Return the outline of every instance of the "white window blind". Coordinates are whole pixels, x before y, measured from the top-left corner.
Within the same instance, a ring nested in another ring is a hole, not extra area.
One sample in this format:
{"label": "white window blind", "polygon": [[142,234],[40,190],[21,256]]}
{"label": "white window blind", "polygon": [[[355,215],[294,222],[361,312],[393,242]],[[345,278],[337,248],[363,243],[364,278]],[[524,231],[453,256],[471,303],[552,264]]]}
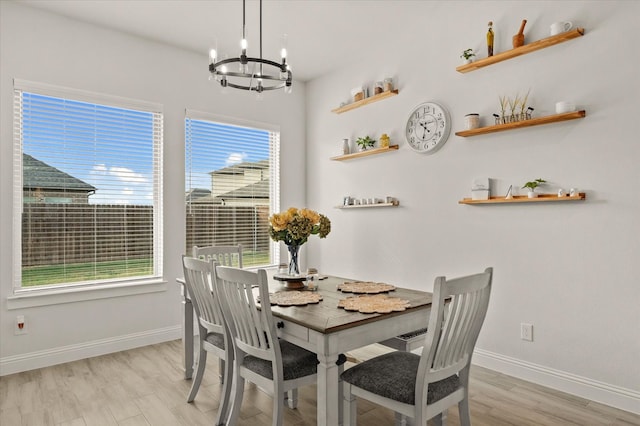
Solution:
{"label": "white window blind", "polygon": [[117,282],[162,276],[162,147],[163,117],[160,106],[150,103],[15,80],[14,86],[14,241],[21,254],[15,263],[16,287],[25,288]]}
{"label": "white window blind", "polygon": [[279,260],[279,247],[270,240],[268,229],[268,216],[279,208],[279,130],[266,125],[231,122],[208,114],[187,110],[185,125],[185,172],[186,242],[185,253],[191,253],[192,246],[229,245],[243,244],[243,266],[262,266],[276,264]]}

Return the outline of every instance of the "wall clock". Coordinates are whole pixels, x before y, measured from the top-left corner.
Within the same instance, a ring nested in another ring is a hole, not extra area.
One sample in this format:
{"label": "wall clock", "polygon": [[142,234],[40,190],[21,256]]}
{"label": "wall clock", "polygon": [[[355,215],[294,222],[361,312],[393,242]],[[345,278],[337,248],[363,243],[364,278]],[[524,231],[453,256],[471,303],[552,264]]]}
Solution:
{"label": "wall clock", "polygon": [[406,140],[411,148],[416,152],[430,154],[435,152],[447,141],[450,131],[451,126],[449,113],[445,108],[438,104],[433,102],[425,102],[413,109],[407,120],[405,131]]}

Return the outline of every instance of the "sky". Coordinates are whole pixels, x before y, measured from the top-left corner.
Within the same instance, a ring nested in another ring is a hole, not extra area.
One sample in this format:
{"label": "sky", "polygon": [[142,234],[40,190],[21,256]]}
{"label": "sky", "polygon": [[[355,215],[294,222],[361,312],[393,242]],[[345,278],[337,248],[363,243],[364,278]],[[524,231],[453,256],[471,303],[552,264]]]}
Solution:
{"label": "sky", "polygon": [[[96,192],[88,198],[92,204],[153,204],[153,168],[154,148],[153,141],[154,113],[93,104],[23,92],[23,113],[22,128],[23,152],[97,188]],[[186,156],[186,188],[210,188],[209,172],[245,161],[257,161],[269,158],[269,132],[265,131],[199,120],[187,119],[185,125],[187,143]]]}

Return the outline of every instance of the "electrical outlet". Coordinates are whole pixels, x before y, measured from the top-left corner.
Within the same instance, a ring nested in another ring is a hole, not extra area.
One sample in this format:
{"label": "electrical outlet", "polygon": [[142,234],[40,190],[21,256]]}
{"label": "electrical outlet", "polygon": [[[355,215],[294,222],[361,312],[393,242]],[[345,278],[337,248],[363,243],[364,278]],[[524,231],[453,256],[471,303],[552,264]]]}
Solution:
{"label": "electrical outlet", "polygon": [[521,339],[527,341],[533,341],[533,324],[521,323]]}
{"label": "electrical outlet", "polygon": [[18,315],[16,317],[14,329],[14,335],[22,335],[27,334],[28,331],[26,322],[25,317],[24,315]]}

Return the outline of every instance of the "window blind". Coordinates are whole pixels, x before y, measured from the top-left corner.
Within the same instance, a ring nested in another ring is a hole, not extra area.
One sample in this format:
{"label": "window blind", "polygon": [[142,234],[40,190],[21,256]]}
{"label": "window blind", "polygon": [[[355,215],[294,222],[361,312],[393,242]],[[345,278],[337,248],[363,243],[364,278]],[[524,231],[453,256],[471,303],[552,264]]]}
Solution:
{"label": "window blind", "polygon": [[217,119],[215,116],[188,110],[185,121],[185,173],[186,242],[185,253],[191,253],[192,246],[229,245],[243,244],[243,266],[262,266],[276,264],[279,260],[279,246],[271,241],[268,232],[268,216],[279,208],[279,131],[273,127],[256,124],[239,124]]}
{"label": "window blind", "polygon": [[162,276],[162,147],[163,117],[160,106],[153,104],[62,88],[17,81],[14,86],[14,241],[21,249],[19,262],[16,266],[16,286],[20,288],[101,283]]}

